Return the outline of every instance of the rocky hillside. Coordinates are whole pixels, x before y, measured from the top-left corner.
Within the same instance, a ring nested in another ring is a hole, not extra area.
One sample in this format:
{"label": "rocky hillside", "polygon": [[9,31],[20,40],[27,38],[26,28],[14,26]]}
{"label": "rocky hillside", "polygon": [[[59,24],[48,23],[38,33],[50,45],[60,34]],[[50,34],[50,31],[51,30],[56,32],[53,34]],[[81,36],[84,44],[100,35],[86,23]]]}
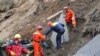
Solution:
{"label": "rocky hillside", "polygon": [[45,27],[46,27],[46,23],[44,21],[47,17],[61,10],[62,10],[62,8],[66,5],[67,5],[74,10],[77,18],[78,26],[77,26],[79,31],[77,32],[69,31],[70,37],[70,43],[69,43],[63,45],[63,49],[62,49],[55,53],[55,51],[50,50],[48,51],[52,51],[46,56],[71,56],[82,46],[88,42],[91,38],[91,36],[95,36],[96,34],[100,33],[100,24],[99,26],[100,20],[100,10],[99,6],[100,1],[98,0],[0,0],[0,34],[1,38],[0,39],[1,41],[6,39],[7,38],[12,38],[15,33],[19,33],[24,37],[29,37],[27,38],[31,37],[32,33],[34,30],[34,26],[35,24],[39,24]]}
{"label": "rocky hillside", "polygon": [[0,33],[2,38],[0,38],[0,40],[5,39],[9,37],[12,37],[15,33],[19,33],[23,36],[27,35],[26,37],[30,36],[32,33],[34,29],[33,26],[34,28],[34,23],[37,23],[38,20],[39,22],[44,19],[45,19],[52,14],[58,11],[64,6],[65,2],[63,0],[62,2],[59,0],[51,0],[53,1],[47,0],[42,0],[44,1],[40,0],[0,0],[0,29],[1,33]]}

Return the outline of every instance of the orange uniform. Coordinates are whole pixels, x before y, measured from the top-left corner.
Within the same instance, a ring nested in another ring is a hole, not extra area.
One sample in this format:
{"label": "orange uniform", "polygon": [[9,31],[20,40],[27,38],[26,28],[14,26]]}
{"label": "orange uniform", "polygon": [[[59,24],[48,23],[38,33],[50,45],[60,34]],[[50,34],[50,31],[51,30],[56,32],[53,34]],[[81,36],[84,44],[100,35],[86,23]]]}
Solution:
{"label": "orange uniform", "polygon": [[66,14],[65,21],[68,23],[72,23],[73,27],[76,27],[76,20],[74,12],[70,9],[69,8]]}
{"label": "orange uniform", "polygon": [[37,29],[37,31],[33,33],[33,37],[34,45],[33,43],[34,51],[34,56],[44,56],[43,51],[42,53],[42,48],[40,44],[41,40],[45,40],[45,36],[39,31]]}

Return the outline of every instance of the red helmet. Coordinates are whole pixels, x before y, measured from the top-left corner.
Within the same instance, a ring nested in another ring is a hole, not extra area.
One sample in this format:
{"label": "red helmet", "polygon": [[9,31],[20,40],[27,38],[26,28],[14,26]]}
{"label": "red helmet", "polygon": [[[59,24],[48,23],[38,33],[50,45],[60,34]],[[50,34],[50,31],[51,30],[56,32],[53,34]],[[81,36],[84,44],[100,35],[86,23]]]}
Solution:
{"label": "red helmet", "polygon": [[52,22],[50,20],[48,23],[48,26],[51,26],[52,24]]}
{"label": "red helmet", "polygon": [[42,30],[43,28],[43,27],[39,25],[37,26],[36,27],[37,30]]}

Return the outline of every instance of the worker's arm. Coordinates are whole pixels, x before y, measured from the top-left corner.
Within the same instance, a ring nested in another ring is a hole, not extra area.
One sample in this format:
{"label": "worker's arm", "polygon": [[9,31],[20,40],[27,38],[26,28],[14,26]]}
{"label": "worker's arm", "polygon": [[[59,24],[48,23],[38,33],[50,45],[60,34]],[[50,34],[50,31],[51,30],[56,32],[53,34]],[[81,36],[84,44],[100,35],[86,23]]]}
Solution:
{"label": "worker's arm", "polygon": [[73,28],[76,28],[76,21],[75,14],[72,10],[70,11],[72,14],[72,19],[71,17]]}
{"label": "worker's arm", "polygon": [[73,14],[72,20],[72,24],[75,29],[76,27],[76,20],[74,15]]}
{"label": "worker's arm", "polygon": [[10,45],[6,47],[6,49],[7,53],[11,55],[11,56],[15,56],[16,54],[11,50],[11,46]]}
{"label": "worker's arm", "polygon": [[26,55],[26,56],[30,56],[33,52],[33,51],[34,50],[30,51],[31,52]]}
{"label": "worker's arm", "polygon": [[26,56],[29,56],[31,53],[27,48],[23,47],[22,48],[22,52],[26,54]]}
{"label": "worker's arm", "polygon": [[22,52],[26,54],[29,54],[30,52],[27,48],[23,47],[22,48]]}
{"label": "worker's arm", "polygon": [[52,27],[51,29],[50,27],[46,33],[46,37],[52,30]]}
{"label": "worker's arm", "polygon": [[44,34],[42,37],[43,40],[46,40],[46,36]]}
{"label": "worker's arm", "polygon": [[63,11],[60,11],[56,13],[47,18],[47,20],[53,19],[54,18],[61,14]]}
{"label": "worker's arm", "polygon": [[46,40],[46,36],[42,33],[38,35],[40,36],[38,37],[41,37],[41,40],[44,41]]}

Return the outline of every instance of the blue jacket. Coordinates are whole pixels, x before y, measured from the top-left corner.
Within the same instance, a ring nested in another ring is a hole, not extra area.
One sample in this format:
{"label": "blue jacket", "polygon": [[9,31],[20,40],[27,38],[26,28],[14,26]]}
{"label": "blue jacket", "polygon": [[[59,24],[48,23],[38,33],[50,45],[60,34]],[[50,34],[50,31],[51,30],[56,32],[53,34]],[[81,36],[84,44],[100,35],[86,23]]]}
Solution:
{"label": "blue jacket", "polygon": [[49,29],[46,33],[46,37],[52,30],[55,31],[56,33],[60,33],[63,34],[65,32],[64,25],[64,24],[57,22],[55,22],[52,24],[53,26],[49,28]]}

